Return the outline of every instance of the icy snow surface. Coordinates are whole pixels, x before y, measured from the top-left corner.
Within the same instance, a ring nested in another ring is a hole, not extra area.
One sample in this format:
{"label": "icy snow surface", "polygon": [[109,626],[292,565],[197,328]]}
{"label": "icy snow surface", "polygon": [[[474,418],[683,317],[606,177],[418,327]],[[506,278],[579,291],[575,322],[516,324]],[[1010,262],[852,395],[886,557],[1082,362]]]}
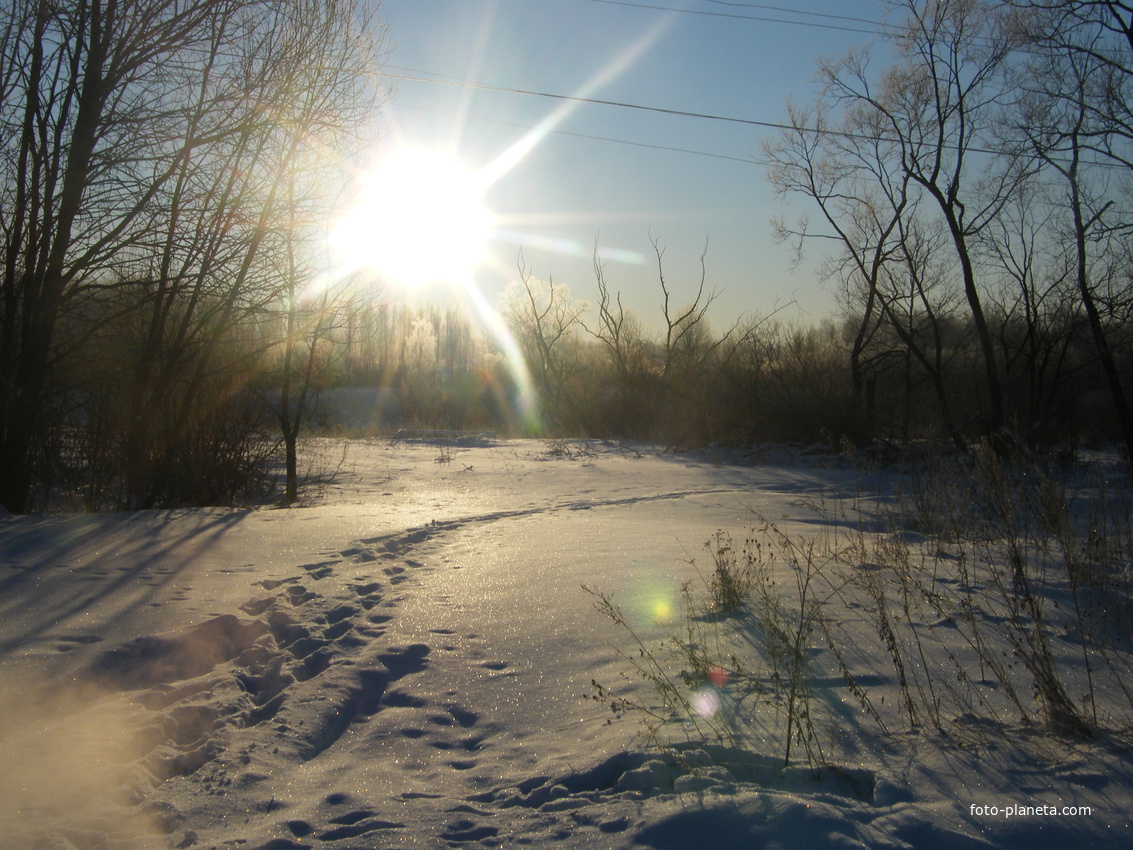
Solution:
{"label": "icy snow surface", "polygon": [[[791,534],[810,535],[854,484],[855,473],[785,455],[672,454],[650,447],[490,439],[463,446],[434,441],[359,441],[322,451],[342,466],[334,481],[295,509],[210,510],[0,518],[0,845],[10,848],[367,848],[517,846],[576,848],[1081,848],[1132,846],[1130,759],[1114,742],[1017,746],[1008,737],[978,747],[901,734],[885,741],[866,731],[856,708],[842,712],[844,750],[827,752],[833,768],[781,767],[781,745],[747,753],[743,777],[719,766],[711,744],[684,744],[684,769],[642,741],[634,717],[618,719],[593,696],[592,679],[647,702],[649,688],[625,677],[626,632],[598,612],[582,585],[607,593],[633,615],[645,641],[659,640],[679,627],[680,588],[704,562],[704,542],[720,528],[741,536],[759,514]],[[1004,816],[1005,806],[1090,806],[1088,816]],[[896,699],[892,682],[875,682],[874,700]],[[826,686],[835,703],[855,703],[834,681]],[[972,806],[997,806],[1000,816],[973,814]]]}

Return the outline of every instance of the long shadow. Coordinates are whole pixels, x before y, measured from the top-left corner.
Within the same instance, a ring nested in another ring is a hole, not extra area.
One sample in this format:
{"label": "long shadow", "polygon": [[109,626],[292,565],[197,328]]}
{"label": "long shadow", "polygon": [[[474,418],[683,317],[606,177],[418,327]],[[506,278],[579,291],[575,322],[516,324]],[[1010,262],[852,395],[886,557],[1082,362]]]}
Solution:
{"label": "long shadow", "polygon": [[[116,616],[127,617],[135,610],[150,603],[160,590],[179,579],[181,573],[203,547],[215,542],[249,515],[248,511],[165,511],[57,517],[9,517],[0,521],[0,655],[40,637],[43,630],[64,626],[79,614],[113,597],[124,605]],[[36,608],[36,616],[17,626],[28,607]],[[123,594],[128,586],[135,592]]]}

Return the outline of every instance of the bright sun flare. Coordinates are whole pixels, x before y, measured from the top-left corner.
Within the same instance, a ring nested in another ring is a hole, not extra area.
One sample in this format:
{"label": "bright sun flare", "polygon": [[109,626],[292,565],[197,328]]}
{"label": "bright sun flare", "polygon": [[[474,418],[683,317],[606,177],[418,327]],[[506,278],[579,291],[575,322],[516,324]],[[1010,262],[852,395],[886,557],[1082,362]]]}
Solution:
{"label": "bright sun flare", "polygon": [[403,285],[418,286],[438,281],[464,283],[485,254],[493,218],[482,202],[483,180],[449,153],[417,149],[405,149],[384,157],[380,165],[366,177],[353,204],[336,224],[331,236],[331,245],[348,268],[372,268]]}

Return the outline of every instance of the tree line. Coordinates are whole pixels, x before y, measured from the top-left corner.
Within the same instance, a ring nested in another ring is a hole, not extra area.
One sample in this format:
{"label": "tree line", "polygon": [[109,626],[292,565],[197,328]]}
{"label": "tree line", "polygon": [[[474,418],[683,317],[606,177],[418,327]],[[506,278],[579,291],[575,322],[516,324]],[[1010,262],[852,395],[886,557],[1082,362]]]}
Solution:
{"label": "tree line", "polygon": [[[595,263],[599,296],[592,316],[569,306],[564,289],[544,286],[538,300],[521,269],[522,309],[509,312],[556,423],[676,441],[843,438],[856,442],[941,438],[962,446],[983,438],[1000,447],[1072,445],[1085,439],[1117,441],[1133,457],[1133,326],[1133,259],[1129,243],[1133,222],[1133,6],[1106,0],[893,0],[891,22],[879,43],[817,62],[818,93],[811,104],[789,104],[785,128],[764,140],[757,158],[777,192],[806,204],[799,219],[774,221],[775,236],[798,252],[817,251],[823,259],[822,275],[840,296],[838,321],[809,328],[788,327],[770,317],[749,319],[712,333],[705,314],[714,296],[702,278],[682,291],[693,300],[677,310],[656,243],[662,320],[658,334],[647,334]],[[569,354],[578,339],[593,343],[585,353]]]}
{"label": "tree line", "polygon": [[[785,195],[806,197],[817,221],[777,222],[778,235],[800,246],[819,238],[837,245],[826,272],[839,285],[850,324],[851,411],[867,433],[878,427],[877,387],[892,378],[928,388],[928,401],[946,433],[961,442],[973,416],[988,436],[1012,429],[1026,442],[1086,428],[1100,415],[1129,452],[1133,450],[1133,415],[1129,400],[1130,204],[1133,128],[1133,7],[1102,0],[1019,0],[998,4],[966,0],[892,3],[902,18],[887,45],[892,57],[877,69],[867,48],[818,64],[821,91],[814,103],[790,109],[789,128],[764,143],[762,157],[774,187]],[[957,382],[970,382],[976,393],[957,392]]]}
{"label": "tree line", "polygon": [[[1133,456],[1131,230],[1133,226],[1133,6],[1104,0],[893,0],[887,35],[878,44],[817,61],[819,92],[811,104],[789,104],[787,126],[764,141],[758,159],[778,193],[806,202],[801,218],[774,222],[775,235],[799,252],[821,251],[824,278],[838,290],[841,308],[837,327],[787,328],[772,320],[749,320],[712,335],[705,314],[712,297],[702,280],[686,289],[693,299],[684,310],[675,310],[657,246],[662,321],[659,338],[649,338],[595,265],[599,296],[591,325],[551,287],[513,316],[555,416],[571,415],[646,436],[689,440],[811,438],[816,431],[857,441],[938,437],[963,445],[984,437],[997,444],[1066,445],[1085,439],[1117,440]],[[580,390],[571,402],[563,329],[572,326],[599,346],[601,381],[587,376],[581,387],[603,387],[604,402]]]}

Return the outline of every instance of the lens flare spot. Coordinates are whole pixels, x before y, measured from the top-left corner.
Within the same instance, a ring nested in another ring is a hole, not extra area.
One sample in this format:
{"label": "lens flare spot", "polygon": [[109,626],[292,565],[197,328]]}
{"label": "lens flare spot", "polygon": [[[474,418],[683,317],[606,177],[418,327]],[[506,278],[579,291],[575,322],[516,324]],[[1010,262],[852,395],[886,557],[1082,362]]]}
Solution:
{"label": "lens flare spot", "polygon": [[713,688],[707,688],[697,692],[692,696],[691,703],[692,710],[700,717],[704,719],[710,719],[716,716],[721,710],[721,700],[718,692]]}
{"label": "lens flare spot", "polygon": [[717,665],[712,665],[708,671],[708,679],[715,687],[723,687],[728,683],[729,675],[725,669]]}
{"label": "lens flare spot", "polygon": [[635,626],[664,626],[672,623],[678,619],[680,614],[680,605],[677,588],[660,574],[657,565],[646,562],[636,561],[633,566],[634,586],[627,610]]}
{"label": "lens flare spot", "polygon": [[672,620],[674,615],[673,607],[669,600],[663,599],[656,599],[652,602],[651,607],[652,619],[657,622],[662,623],[666,623]]}

